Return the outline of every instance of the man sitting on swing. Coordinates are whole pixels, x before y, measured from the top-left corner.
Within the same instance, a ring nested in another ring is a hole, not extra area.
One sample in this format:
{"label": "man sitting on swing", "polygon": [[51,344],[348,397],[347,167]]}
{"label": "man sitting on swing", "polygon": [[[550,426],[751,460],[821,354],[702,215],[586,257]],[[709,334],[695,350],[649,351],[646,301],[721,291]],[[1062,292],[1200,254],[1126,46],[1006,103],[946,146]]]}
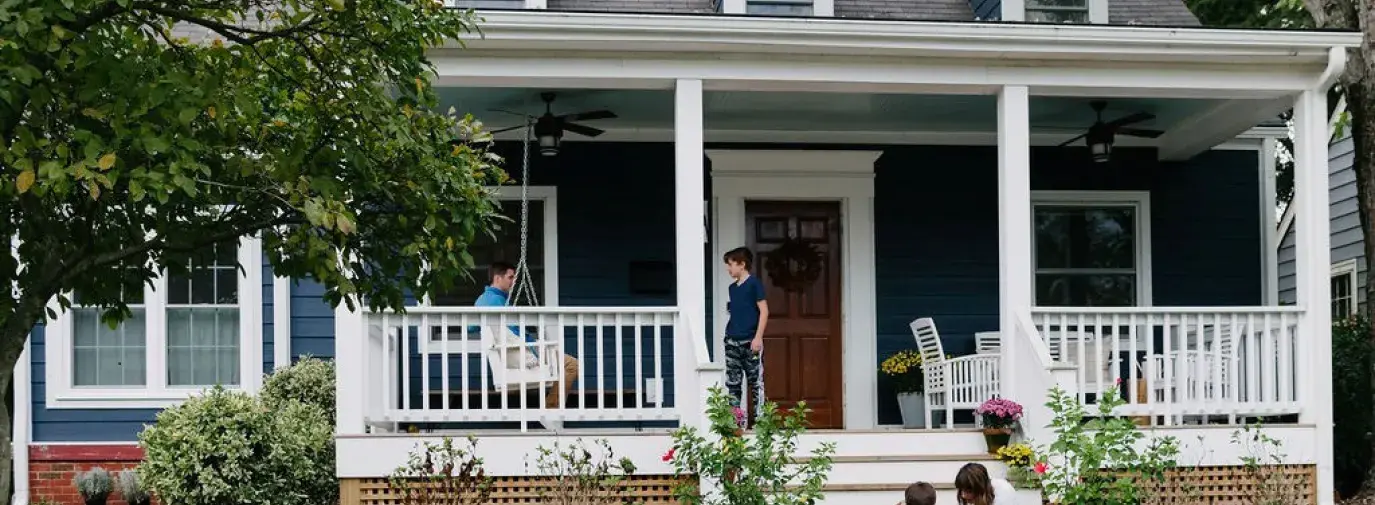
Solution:
{"label": "man sitting on swing", "polygon": [[[490,283],[476,300],[474,305],[480,307],[507,307],[510,294],[517,281],[517,268],[509,263],[498,261],[492,263],[489,269]],[[560,407],[560,389],[564,397],[572,391],[573,383],[579,377],[579,363],[577,359],[565,353],[563,357],[564,374],[561,389],[558,384],[551,388],[545,400],[546,408],[553,409]],[[510,329],[517,336],[524,335],[527,342],[538,343],[538,335],[511,324]],[[530,352],[537,355],[535,347],[531,345]]]}

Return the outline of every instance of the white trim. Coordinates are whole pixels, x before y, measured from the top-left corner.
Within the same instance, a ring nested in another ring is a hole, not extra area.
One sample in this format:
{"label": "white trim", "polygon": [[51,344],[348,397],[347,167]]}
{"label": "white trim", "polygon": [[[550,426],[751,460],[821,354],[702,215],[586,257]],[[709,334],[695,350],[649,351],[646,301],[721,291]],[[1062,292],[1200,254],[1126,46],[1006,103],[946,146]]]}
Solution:
{"label": "white trim", "polygon": [[31,486],[29,475],[30,463],[29,446],[32,430],[32,362],[31,341],[26,341],[12,376],[14,391],[12,454],[13,471],[14,475],[13,498],[13,505],[26,505],[30,502]]}
{"label": "white trim", "polygon": [[[1297,391],[1305,392],[1300,418],[1300,423],[1311,423],[1317,426],[1317,502],[1322,504],[1333,503],[1333,410],[1331,401],[1332,388],[1330,280],[1331,258],[1330,215],[1325,211],[1305,213],[1296,217],[1295,285],[1298,305],[1306,309],[1300,331],[1308,345],[1298,346],[1297,364],[1307,373],[1298,374]],[[1309,209],[1324,210],[1329,208],[1330,190],[1328,152],[1331,130],[1330,118],[1326,114],[1327,87],[1303,91],[1295,101],[1293,117],[1295,153],[1295,200]]]}
{"label": "white trim", "polygon": [[274,342],[273,346],[274,358],[274,368],[279,370],[290,366],[292,361],[292,320],[291,315],[292,293],[295,280],[280,276],[274,276],[273,283],[273,302]]}
{"label": "white trim", "polygon": [[746,14],[747,0],[719,0],[721,7],[721,12],[725,14],[734,14],[741,15]]}
{"label": "white trim", "polygon": [[527,9],[540,10],[547,9],[547,0],[525,0],[525,8]]}
{"label": "white trim", "polygon": [[[877,391],[873,373],[877,359],[874,222],[874,164],[882,152],[876,151],[735,150],[708,150],[707,155],[712,161],[712,194],[717,210],[713,225],[714,260],[723,256],[725,252],[746,242],[745,202],[749,199],[822,200],[840,202],[842,252],[843,412],[845,429],[867,429],[876,426]],[[724,265],[719,261],[713,261],[713,307],[716,347],[723,348],[724,327],[727,317],[724,308],[728,295]]]}
{"label": "white trim", "polygon": [[[1034,207],[1043,205],[1082,206],[1107,205],[1116,206],[1128,206],[1133,208],[1136,221],[1136,247],[1137,307],[1148,307],[1153,305],[1153,291],[1150,193],[1146,191],[1032,191],[1032,217],[1034,221]],[[1034,230],[1032,235],[1033,277],[1037,269],[1035,265],[1035,238]]]}
{"label": "white trim", "polygon": [[[1353,258],[1332,264],[1330,277],[1334,278],[1343,275],[1350,275],[1349,288],[1352,300],[1350,313],[1342,315],[1343,317],[1358,314],[1360,302],[1358,277],[1359,279],[1357,260]],[[1339,314],[1333,314],[1334,319]]]}
{"label": "white trim", "polygon": [[[706,16],[651,14],[531,11],[485,11],[482,39],[465,41],[467,47],[539,50],[547,48],[605,50],[661,51],[710,54],[718,57],[728,53],[753,53],[790,54],[802,58],[817,54],[929,56],[1000,59],[1052,59],[1064,61],[1205,61],[1239,66],[1259,60],[1322,67],[1330,63],[1330,49],[1360,47],[1361,35],[1355,32],[1255,30],[1015,23],[900,21],[814,17]],[[452,41],[438,51],[464,47]],[[1310,71],[1309,87],[1321,68]]]}
{"label": "white trim", "polygon": [[1110,22],[1109,13],[1109,0],[1088,0],[1089,12],[1089,22],[1095,24],[1107,24]]}
{"label": "white trim", "polygon": [[1280,97],[1263,101],[1249,100],[1238,100],[1226,101],[1169,127],[1168,131],[1157,140],[1160,147],[1159,158],[1163,161],[1177,161],[1186,160],[1218,144],[1235,138],[1234,132],[1246,129],[1274,118],[1292,106],[1292,97]]}
{"label": "white trim", "polygon": [[1262,239],[1262,248],[1261,252],[1263,301],[1265,306],[1279,306],[1278,257],[1278,248],[1281,238],[1276,232],[1277,185],[1276,174],[1276,152],[1278,141],[1274,138],[1264,138],[1257,153],[1260,194],[1260,232]]}
{"label": "white trim", "polygon": [[834,0],[813,0],[813,16],[818,17],[834,17]]}
{"label": "white trim", "polygon": [[1002,21],[1017,22],[1025,21],[1025,0],[1002,0],[1000,4],[1000,18]]}
{"label": "white trim", "polygon": [[[48,305],[59,315],[46,326],[45,337],[46,381],[47,385],[46,406],[51,409],[88,408],[93,409],[146,408],[163,408],[174,405],[205,390],[205,387],[175,387],[167,385],[165,296],[166,290],[166,275],[155,277],[152,287],[144,287],[145,311],[147,375],[144,387],[116,388],[87,388],[72,386],[72,311],[62,310],[55,300]],[[263,370],[262,347],[262,259],[261,240],[255,237],[240,237],[237,255],[240,268],[237,308],[239,312],[240,342],[240,384],[230,389],[256,392],[261,385]]]}

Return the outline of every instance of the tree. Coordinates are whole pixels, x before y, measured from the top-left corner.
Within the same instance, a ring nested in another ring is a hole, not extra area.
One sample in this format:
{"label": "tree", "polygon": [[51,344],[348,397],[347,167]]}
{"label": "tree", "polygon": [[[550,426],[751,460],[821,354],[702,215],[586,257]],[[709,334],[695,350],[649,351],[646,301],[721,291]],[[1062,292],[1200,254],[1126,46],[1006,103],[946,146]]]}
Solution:
{"label": "tree", "polygon": [[[10,375],[32,327],[50,317],[72,305],[74,292],[82,304],[103,308],[103,320],[112,325],[131,315],[122,294],[140,288],[165,271],[185,271],[192,260],[206,259],[213,244],[260,235],[266,258],[278,275],[313,278],[325,285],[327,302],[375,308],[401,308],[406,295],[423,295],[444,289],[472,265],[465,248],[497,218],[498,208],[483,187],[507,181],[477,122],[439,111],[426,49],[467,35],[475,29],[472,14],[448,9],[433,0],[0,0],[0,239],[17,239],[16,254],[0,254],[0,282],[13,288],[0,298],[0,392],[8,388]],[[0,496],[9,497],[11,412],[0,410]]]}
{"label": "tree", "polygon": [[[1375,204],[1375,67],[1371,67],[1374,62],[1368,55],[1375,40],[1375,4],[1367,0],[1302,0],[1318,28],[1359,31],[1364,35],[1361,47],[1348,50],[1346,67],[1338,82],[1338,86],[1346,99],[1354,150],[1353,161],[1357,184],[1357,196],[1367,269],[1375,265]],[[1365,290],[1368,300],[1375,301],[1375,276],[1367,276]],[[1375,470],[1367,475],[1362,491],[1367,494],[1375,492]],[[1367,317],[1375,314],[1375,303],[1366,303]],[[1370,337],[1375,341],[1375,332]]]}

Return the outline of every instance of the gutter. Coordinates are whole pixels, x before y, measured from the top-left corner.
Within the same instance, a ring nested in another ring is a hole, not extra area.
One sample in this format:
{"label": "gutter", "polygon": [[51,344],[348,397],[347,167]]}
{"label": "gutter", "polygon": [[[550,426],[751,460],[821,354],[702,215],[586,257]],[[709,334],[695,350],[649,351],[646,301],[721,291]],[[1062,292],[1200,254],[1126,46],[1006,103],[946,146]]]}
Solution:
{"label": "gutter", "polygon": [[[1329,48],[1328,53],[1327,66],[1318,79],[1316,89],[1321,93],[1327,93],[1332,87],[1344,72],[1347,60],[1346,55],[1346,46],[1336,46]],[[1329,123],[1335,123],[1334,120]]]}
{"label": "gutter", "polygon": [[[683,51],[688,48],[717,52],[809,52],[825,54],[875,55],[890,50],[908,53],[920,49],[955,57],[965,53],[987,53],[1016,59],[1032,55],[1048,59],[1080,59],[1087,53],[1104,59],[1174,61],[1192,59],[1238,63],[1237,57],[1318,64],[1331,59],[1330,49],[1360,47],[1360,32],[1256,30],[1080,25],[913,21],[836,18],[789,18],[540,11],[480,11],[482,39],[468,40],[469,48],[585,48]],[[459,48],[457,42],[444,47]]]}

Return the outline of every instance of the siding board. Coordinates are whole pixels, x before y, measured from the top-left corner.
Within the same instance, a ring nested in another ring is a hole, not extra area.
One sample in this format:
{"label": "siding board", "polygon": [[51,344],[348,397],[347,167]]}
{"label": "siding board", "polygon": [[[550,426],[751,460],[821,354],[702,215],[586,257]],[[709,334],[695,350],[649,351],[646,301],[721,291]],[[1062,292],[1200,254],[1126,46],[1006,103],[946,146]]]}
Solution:
{"label": "siding board", "polygon": [[[1339,139],[1329,146],[1329,230],[1331,239],[1330,260],[1332,264],[1352,259],[1356,260],[1358,286],[1364,286],[1367,273],[1360,225],[1354,167],[1354,145],[1350,136]],[[1282,238],[1277,254],[1281,304],[1296,304],[1295,236],[1297,225],[1290,228]],[[1362,306],[1366,301],[1365,289],[1357,289],[1357,297]]]}

